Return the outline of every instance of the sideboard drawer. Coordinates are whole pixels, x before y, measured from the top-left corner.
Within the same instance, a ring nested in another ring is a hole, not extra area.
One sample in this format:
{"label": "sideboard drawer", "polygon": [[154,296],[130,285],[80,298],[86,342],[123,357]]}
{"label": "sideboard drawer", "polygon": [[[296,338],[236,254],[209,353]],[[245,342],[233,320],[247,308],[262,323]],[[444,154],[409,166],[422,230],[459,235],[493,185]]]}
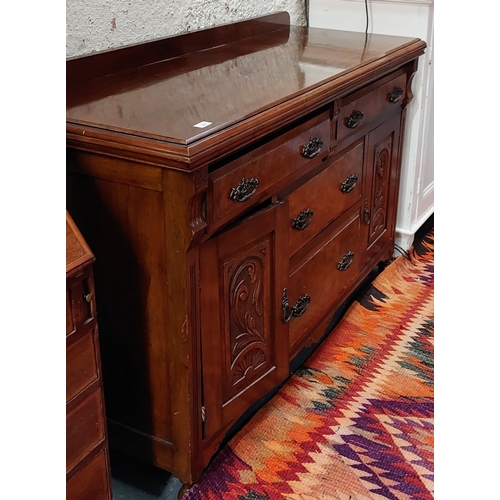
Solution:
{"label": "sideboard drawer", "polygon": [[391,110],[399,107],[406,97],[406,74],[401,74],[372,90],[364,91],[363,89],[343,99],[340,112],[338,119],[338,125],[337,140],[341,141],[355,130],[370,123],[379,116]]}
{"label": "sideboard drawer", "polygon": [[101,394],[97,389],[78,406],[67,414],[66,427],[66,462],[67,472],[72,469],[75,465],[100,443],[104,440],[104,425],[103,410],[101,402]]}
{"label": "sideboard drawer", "polygon": [[342,156],[336,159],[325,169],[294,191],[288,196],[290,217],[289,230],[289,236],[290,256],[294,254],[342,213],[352,206],[360,199],[361,194],[363,163],[363,152],[364,142],[359,140],[347,149]]}
{"label": "sideboard drawer", "polygon": [[358,253],[360,233],[360,226],[359,209],[339,226],[334,227],[328,237],[304,261],[297,269],[293,270],[289,278],[288,297],[291,304],[293,304],[306,294],[310,296],[310,301],[307,309],[300,317],[291,317],[289,333],[290,337],[289,345],[291,352],[303,335],[319,321],[326,310],[339,298],[342,293],[357,275],[359,267],[359,257]]}
{"label": "sideboard drawer", "polygon": [[214,222],[237,215],[270,194],[270,188],[293,172],[306,166],[313,165],[329,153],[330,141],[330,116],[328,111],[300,125],[228,164],[210,174],[208,193],[208,210],[212,212],[212,218]]}
{"label": "sideboard drawer", "polygon": [[108,500],[110,497],[109,481],[108,474],[106,452],[103,450],[96,455],[86,466],[79,471],[67,482],[66,491],[66,498],[73,500]]}
{"label": "sideboard drawer", "polygon": [[98,373],[96,355],[94,341],[94,330],[91,330],[76,341],[69,340],[66,352],[66,401],[70,400],[98,378]]}

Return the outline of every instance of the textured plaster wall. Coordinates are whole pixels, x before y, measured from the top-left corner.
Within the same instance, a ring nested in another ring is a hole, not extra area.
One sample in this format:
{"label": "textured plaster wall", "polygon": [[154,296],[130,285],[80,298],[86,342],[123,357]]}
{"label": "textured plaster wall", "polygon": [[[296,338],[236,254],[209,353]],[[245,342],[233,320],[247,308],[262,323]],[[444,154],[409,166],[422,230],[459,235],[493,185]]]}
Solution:
{"label": "textured plaster wall", "polygon": [[183,32],[214,26],[280,11],[289,11],[292,24],[305,24],[304,0],[66,0],[66,56],[71,57],[177,34]]}

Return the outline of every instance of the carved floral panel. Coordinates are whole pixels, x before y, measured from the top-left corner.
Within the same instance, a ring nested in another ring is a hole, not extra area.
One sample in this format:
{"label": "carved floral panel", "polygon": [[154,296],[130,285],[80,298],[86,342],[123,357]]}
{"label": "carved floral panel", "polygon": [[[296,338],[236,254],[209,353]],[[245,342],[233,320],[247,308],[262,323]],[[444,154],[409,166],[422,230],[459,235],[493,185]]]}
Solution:
{"label": "carved floral panel", "polygon": [[227,346],[226,352],[225,397],[226,401],[238,394],[272,366],[270,338],[270,317],[269,313],[270,281],[270,258],[269,241],[264,241],[243,254],[224,263],[223,267],[224,277],[224,291],[225,303],[224,308],[226,340]]}

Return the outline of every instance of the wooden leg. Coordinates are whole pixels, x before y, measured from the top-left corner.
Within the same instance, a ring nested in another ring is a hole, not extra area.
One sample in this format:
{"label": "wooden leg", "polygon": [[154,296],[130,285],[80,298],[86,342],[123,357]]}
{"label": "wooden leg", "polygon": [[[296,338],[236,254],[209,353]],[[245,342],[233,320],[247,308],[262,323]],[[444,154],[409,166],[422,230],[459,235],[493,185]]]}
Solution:
{"label": "wooden leg", "polygon": [[178,493],[177,499],[180,500],[182,500],[183,496],[187,493],[187,491],[191,488],[192,484],[183,484]]}

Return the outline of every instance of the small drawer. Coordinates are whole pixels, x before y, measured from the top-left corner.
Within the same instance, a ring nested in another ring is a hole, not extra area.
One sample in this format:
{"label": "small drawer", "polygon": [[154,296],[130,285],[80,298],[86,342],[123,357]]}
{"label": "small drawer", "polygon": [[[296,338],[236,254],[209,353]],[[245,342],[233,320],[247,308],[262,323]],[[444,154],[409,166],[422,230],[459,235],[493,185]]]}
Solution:
{"label": "small drawer", "polygon": [[80,404],[66,415],[66,472],[68,472],[76,465],[91,451],[100,443],[104,440],[104,417],[101,399],[101,394],[100,390],[96,390]]}
{"label": "small drawer", "polygon": [[85,278],[69,280],[66,297],[66,322],[67,328],[66,333],[67,335],[76,329],[80,328],[94,317],[93,311],[94,307],[93,287],[91,280],[91,276]]}
{"label": "small drawer", "polygon": [[288,299],[292,305],[299,301],[301,297],[308,295],[310,299],[307,309],[301,316],[291,318],[289,332],[290,351],[292,351],[300,341],[334,303],[358,274],[360,258],[358,254],[360,233],[360,224],[359,209],[343,221],[343,223],[332,228],[331,232],[315,250],[309,254],[297,269],[293,270],[289,278]]}
{"label": "small drawer", "polygon": [[337,140],[341,141],[356,130],[370,123],[377,117],[383,114],[399,107],[406,97],[406,74],[401,74],[378,87],[372,90],[367,91],[363,89],[348,96],[342,100],[341,109],[338,119]]}
{"label": "small drawer", "polygon": [[66,351],[66,401],[70,400],[98,378],[98,373],[95,346],[95,335],[93,329],[74,342],[70,336]]}
{"label": "small drawer", "polygon": [[235,216],[255,204],[270,196],[274,185],[295,171],[308,166],[314,166],[319,161],[329,154],[330,142],[330,121],[329,112],[325,112],[287,132],[226,165],[210,174],[209,179],[209,186],[207,195],[208,217],[214,222]]}
{"label": "small drawer", "polygon": [[289,236],[290,255],[293,255],[313,238],[317,234],[360,199],[361,195],[363,164],[363,147],[364,143],[361,139],[348,148],[341,156],[337,158],[325,169],[293,192],[288,196],[290,217]]}
{"label": "small drawer", "polygon": [[79,471],[67,482],[66,491],[66,496],[67,500],[109,500],[111,497],[111,492],[110,479],[108,473],[108,466],[106,451],[102,450],[83,468]]}

